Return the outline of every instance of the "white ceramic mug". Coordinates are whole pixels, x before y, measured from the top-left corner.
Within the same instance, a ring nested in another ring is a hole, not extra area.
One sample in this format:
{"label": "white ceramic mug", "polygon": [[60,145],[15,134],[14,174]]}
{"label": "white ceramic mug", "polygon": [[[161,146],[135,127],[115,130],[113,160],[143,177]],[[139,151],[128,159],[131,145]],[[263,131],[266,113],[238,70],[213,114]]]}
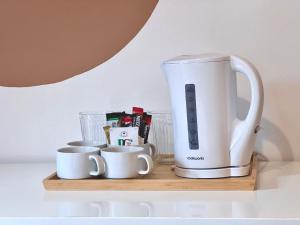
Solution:
{"label": "white ceramic mug", "polygon": [[65,179],[80,179],[87,178],[93,176],[99,176],[104,170],[104,162],[100,156],[100,152],[98,147],[90,147],[84,146],[86,147],[68,147],[62,148],[57,150],[57,155],[56,159],[57,167],[57,177]]}
{"label": "white ceramic mug", "polygon": [[[103,172],[104,177],[109,178],[132,178],[136,177],[140,175],[144,175],[148,174],[152,171],[153,167],[153,161],[149,155],[143,153],[144,149],[142,147],[130,146],[112,146],[102,149],[101,150],[101,156],[105,163],[105,168]],[[145,170],[141,170],[140,160],[144,160],[148,166]]]}

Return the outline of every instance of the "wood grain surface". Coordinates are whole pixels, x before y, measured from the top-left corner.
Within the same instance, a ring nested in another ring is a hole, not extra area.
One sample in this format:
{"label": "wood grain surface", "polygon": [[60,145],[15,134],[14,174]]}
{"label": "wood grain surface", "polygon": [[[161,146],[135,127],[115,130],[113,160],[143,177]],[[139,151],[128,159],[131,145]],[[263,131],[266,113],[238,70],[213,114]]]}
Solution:
{"label": "wood grain surface", "polygon": [[43,180],[43,183],[46,190],[133,190],[146,190],[150,191],[154,190],[159,191],[175,191],[182,190],[180,191],[199,190],[255,190],[257,171],[257,160],[255,155],[253,155],[251,163],[251,170],[249,176],[239,177],[222,178],[212,179],[192,179],[177,177],[172,170],[170,165],[157,165],[152,173],[152,174],[134,179],[105,179],[100,177],[78,180],[65,180],[57,177],[55,172]]}

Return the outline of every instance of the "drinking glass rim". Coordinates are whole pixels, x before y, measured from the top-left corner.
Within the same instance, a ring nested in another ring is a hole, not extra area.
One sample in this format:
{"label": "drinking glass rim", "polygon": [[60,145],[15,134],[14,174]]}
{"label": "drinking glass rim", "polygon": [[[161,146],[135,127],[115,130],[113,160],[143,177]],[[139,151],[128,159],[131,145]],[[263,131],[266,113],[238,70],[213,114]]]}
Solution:
{"label": "drinking glass rim", "polygon": [[[108,113],[116,112],[113,110],[104,110],[102,111],[83,111],[79,112],[79,115],[106,115]],[[151,115],[160,115],[158,114],[165,115],[172,115],[171,110],[146,110],[144,111]],[[122,112],[125,111],[123,112],[128,112],[131,110],[121,110]]]}
{"label": "drinking glass rim", "polygon": [[172,114],[171,111],[166,110],[158,111],[155,110],[151,111],[150,110],[146,112],[152,115],[154,114],[155,115],[161,114],[162,115],[167,115],[165,114],[171,115]]}
{"label": "drinking glass rim", "polygon": [[79,112],[79,115],[85,116],[94,115],[107,115],[105,114],[111,112],[109,111],[81,111],[83,112]]}

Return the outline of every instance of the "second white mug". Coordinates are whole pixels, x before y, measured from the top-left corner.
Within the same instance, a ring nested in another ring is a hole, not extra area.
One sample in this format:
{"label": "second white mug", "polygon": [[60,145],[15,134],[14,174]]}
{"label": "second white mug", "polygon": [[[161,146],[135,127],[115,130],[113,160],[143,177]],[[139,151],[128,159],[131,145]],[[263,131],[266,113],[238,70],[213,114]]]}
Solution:
{"label": "second white mug", "polygon": [[[148,174],[152,171],[153,167],[153,162],[150,156],[144,153],[144,148],[140,147],[132,146],[112,146],[102,149],[101,150],[101,157],[105,163],[105,168],[103,172],[104,177],[109,178],[132,178],[136,177],[140,175],[144,175]],[[146,162],[147,168],[141,170],[140,161],[143,160]]]}

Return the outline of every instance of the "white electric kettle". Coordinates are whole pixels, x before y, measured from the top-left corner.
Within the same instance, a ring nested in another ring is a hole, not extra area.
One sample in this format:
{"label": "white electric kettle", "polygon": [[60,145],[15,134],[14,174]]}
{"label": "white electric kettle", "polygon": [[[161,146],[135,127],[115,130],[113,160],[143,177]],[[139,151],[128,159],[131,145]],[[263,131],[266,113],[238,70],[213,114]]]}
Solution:
{"label": "white electric kettle", "polygon": [[[263,106],[263,87],[261,79],[257,71],[253,65],[247,61],[238,57],[219,54],[201,54],[203,55],[181,56],[165,61],[162,65],[165,74],[169,85],[172,109],[172,113],[174,126],[174,136],[175,172],[178,176],[193,178],[213,178],[235,176],[244,176],[249,174],[250,162],[254,147],[255,141],[261,118]],[[240,72],[246,76],[250,82],[251,90],[251,102],[249,111],[246,119],[241,121],[237,118],[236,107],[237,99],[236,72]]]}

